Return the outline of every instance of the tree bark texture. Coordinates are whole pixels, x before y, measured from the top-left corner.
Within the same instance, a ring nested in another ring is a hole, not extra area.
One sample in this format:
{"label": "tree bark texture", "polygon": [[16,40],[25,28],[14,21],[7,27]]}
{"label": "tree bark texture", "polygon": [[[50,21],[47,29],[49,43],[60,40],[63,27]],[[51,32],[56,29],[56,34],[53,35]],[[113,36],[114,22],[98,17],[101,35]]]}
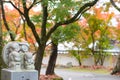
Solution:
{"label": "tree bark texture", "polygon": [[14,35],[10,32],[12,32],[9,27],[6,19],[4,8],[3,1],[1,1],[1,11],[2,9],[1,13],[2,11],[2,16],[4,23],[5,27],[7,30],[10,36],[11,40],[12,41],[16,40],[15,39]]}
{"label": "tree bark texture", "polygon": [[41,67],[44,54],[45,46],[46,45],[42,46],[39,46],[39,47],[36,54],[35,61],[35,69],[38,70],[38,77],[40,75]]}
{"label": "tree bark texture", "polygon": [[52,41],[52,49],[50,57],[47,68],[46,73],[46,75],[52,75],[56,73],[54,71],[57,58],[58,53],[57,55],[58,48],[57,47],[58,45],[53,43]]}
{"label": "tree bark texture", "polygon": [[2,55],[3,42],[2,35],[2,25],[1,21],[2,21],[1,17],[2,15],[1,10],[2,0],[0,0],[0,80],[1,78],[1,70],[6,67],[6,66],[3,60]]}
{"label": "tree bark texture", "polygon": [[120,8],[116,5],[114,0],[110,0],[111,3],[114,7],[115,8],[120,12]]}
{"label": "tree bark texture", "polygon": [[80,67],[82,65],[80,52],[78,49],[78,61]]}
{"label": "tree bark texture", "polygon": [[[120,72],[120,56],[119,54],[118,60],[116,64],[116,65],[111,73],[112,75],[117,73]],[[120,8],[116,5],[114,0],[110,0],[111,3],[114,7],[115,8],[120,12]]]}
{"label": "tree bark texture", "polygon": [[2,30],[1,17],[1,0],[0,3],[0,78],[1,80],[1,76],[2,64],[2,60],[1,62],[2,56]]}
{"label": "tree bark texture", "polygon": [[118,59],[116,65],[111,73],[113,75],[119,72],[120,72],[120,56],[119,54]]}

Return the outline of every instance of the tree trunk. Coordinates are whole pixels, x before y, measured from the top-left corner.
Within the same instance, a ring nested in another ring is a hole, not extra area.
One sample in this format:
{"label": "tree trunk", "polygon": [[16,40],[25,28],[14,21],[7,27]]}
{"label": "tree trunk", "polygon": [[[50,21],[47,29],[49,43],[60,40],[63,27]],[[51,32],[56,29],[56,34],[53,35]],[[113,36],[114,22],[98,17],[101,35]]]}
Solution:
{"label": "tree trunk", "polygon": [[104,56],[105,52],[104,54],[99,55],[101,56],[100,61],[100,65],[103,66],[105,59],[105,54]]}
{"label": "tree trunk", "polygon": [[[0,78],[1,80],[1,76],[2,64],[2,60],[1,62],[2,56],[1,58],[2,54],[2,31],[1,18],[1,10],[0,13]],[[0,11],[1,9],[1,0],[0,2]]]}
{"label": "tree trunk", "polygon": [[[6,66],[3,60],[2,55],[3,42],[2,39],[2,27],[1,20],[2,22],[1,17],[2,13],[0,12],[0,80],[1,78],[1,72],[2,68],[5,68]],[[0,1],[0,9],[1,10],[1,4],[1,0]]]}
{"label": "tree trunk", "polygon": [[77,61],[79,62],[79,66],[83,65],[82,64],[80,59]]}
{"label": "tree trunk", "polygon": [[11,31],[7,21],[6,18],[4,8],[3,1],[1,0],[1,11],[2,9],[1,13],[2,11],[2,16],[4,23],[5,27],[7,30],[10,36],[11,40],[11,41],[15,41],[15,35],[14,37],[13,33],[10,33],[13,31]]}
{"label": "tree trunk", "polygon": [[81,61],[80,52],[78,49],[78,58],[79,66],[83,65],[82,64]]}
{"label": "tree trunk", "polygon": [[35,61],[35,68],[38,72],[38,76],[40,76],[41,67],[43,58],[45,47],[45,45],[41,46],[43,45],[39,46],[39,47],[36,54]]}
{"label": "tree trunk", "polygon": [[120,72],[120,56],[119,54],[118,59],[116,65],[113,70],[111,74],[113,75],[119,72]]}
{"label": "tree trunk", "polygon": [[49,61],[46,72],[46,75],[51,75],[56,73],[54,71],[56,62],[57,56],[57,51],[58,51],[57,47],[58,45],[53,43],[52,41],[52,50]]}

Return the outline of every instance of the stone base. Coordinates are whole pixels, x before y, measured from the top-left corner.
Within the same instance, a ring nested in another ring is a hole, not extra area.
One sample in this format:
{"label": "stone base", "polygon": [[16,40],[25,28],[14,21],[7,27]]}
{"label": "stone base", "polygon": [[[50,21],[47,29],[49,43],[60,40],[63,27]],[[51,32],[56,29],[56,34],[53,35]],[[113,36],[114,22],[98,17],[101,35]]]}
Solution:
{"label": "stone base", "polygon": [[35,70],[14,70],[6,69],[2,69],[1,76],[1,80],[38,80],[38,72]]}

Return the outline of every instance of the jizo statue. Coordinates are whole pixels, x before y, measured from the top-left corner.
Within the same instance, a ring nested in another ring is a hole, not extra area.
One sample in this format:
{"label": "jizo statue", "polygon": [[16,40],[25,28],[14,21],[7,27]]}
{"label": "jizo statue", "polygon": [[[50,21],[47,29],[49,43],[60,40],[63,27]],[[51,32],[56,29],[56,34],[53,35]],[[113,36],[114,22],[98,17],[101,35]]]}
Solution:
{"label": "jizo statue", "polygon": [[32,53],[29,51],[29,44],[26,42],[10,42],[4,46],[2,54],[3,59],[6,64],[7,64],[10,69],[17,70],[30,69],[34,69],[34,62]]}

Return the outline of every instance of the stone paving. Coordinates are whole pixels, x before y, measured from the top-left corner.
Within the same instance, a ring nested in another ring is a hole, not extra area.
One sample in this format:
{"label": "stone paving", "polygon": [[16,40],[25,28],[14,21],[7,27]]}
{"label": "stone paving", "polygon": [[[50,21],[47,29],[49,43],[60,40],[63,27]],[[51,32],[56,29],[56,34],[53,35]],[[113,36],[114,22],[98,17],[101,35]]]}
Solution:
{"label": "stone paving", "polygon": [[[61,78],[62,76],[64,80],[120,80],[120,76],[115,76],[108,74],[99,74],[91,72],[82,72],[72,71],[61,69],[56,69],[55,71],[57,75],[61,76]],[[42,74],[44,72],[42,69]]]}
{"label": "stone paving", "polygon": [[[88,73],[84,73],[84,75],[73,75],[75,74],[71,75],[69,74],[65,76],[64,75],[60,75],[65,79],[63,80],[120,80],[120,77],[118,76],[104,75],[99,75]],[[81,74],[81,73],[80,72],[80,74]],[[91,74],[91,75],[90,76],[90,74]],[[68,75],[69,75],[69,76],[68,77]]]}

